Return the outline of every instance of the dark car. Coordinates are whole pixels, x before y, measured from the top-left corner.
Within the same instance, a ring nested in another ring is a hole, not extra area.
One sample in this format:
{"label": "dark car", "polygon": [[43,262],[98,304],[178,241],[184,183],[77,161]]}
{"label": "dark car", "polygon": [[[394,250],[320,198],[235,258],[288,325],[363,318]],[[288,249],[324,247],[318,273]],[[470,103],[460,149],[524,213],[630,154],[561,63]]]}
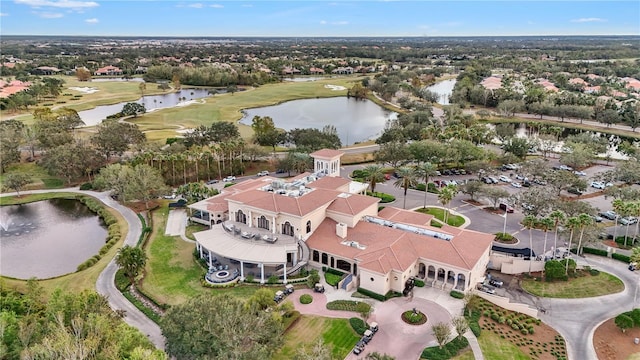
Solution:
{"label": "dark car", "polygon": [[499,288],[503,286],[503,281],[497,278],[492,278],[489,282],[489,284],[495,287]]}
{"label": "dark car", "polygon": [[219,182],[219,180],[215,179],[211,179],[213,180],[210,180],[205,184],[210,185],[211,185],[215,184]]}
{"label": "dark car", "polygon": [[576,188],[570,188],[566,191],[571,194],[578,195],[578,196],[583,194],[583,192]]}
{"label": "dark car", "polygon": [[513,213],[514,211],[513,207],[509,206],[509,205],[504,203],[500,203],[499,205],[499,209],[507,212],[508,213]]}
{"label": "dark car", "polygon": [[354,346],[353,353],[357,355],[363,352],[365,348],[365,342],[361,340]]}

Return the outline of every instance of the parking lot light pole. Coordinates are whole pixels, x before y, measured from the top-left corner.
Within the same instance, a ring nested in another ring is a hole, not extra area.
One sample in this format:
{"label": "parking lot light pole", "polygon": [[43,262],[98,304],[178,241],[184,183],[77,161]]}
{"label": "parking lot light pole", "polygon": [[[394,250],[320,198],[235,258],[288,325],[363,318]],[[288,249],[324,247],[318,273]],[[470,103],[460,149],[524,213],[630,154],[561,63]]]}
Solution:
{"label": "parking lot light pole", "polygon": [[503,230],[503,234],[506,234],[507,217],[508,211],[508,206],[505,210],[504,217],[504,223]]}

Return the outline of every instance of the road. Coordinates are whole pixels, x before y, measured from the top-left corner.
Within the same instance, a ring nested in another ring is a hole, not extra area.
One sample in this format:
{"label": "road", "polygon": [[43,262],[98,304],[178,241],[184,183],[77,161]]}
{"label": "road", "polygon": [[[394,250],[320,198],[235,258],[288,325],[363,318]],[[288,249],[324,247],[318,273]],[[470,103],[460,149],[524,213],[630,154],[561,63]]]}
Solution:
{"label": "road", "polygon": [[[118,268],[113,258],[99,276],[96,285],[96,291],[107,298],[110,306],[114,310],[120,310],[124,311],[124,319],[126,323],[136,328],[146,335],[157,348],[165,350],[165,339],[159,326],[147,317],[125,298],[115,286],[115,274]],[[123,245],[135,246],[136,245],[142,230],[140,221],[135,213],[130,209],[122,205],[111,199],[108,192],[81,191],[77,188],[24,191],[20,194],[60,192],[69,192],[80,193],[92,196],[98,199],[106,205],[114,209],[120,213],[127,222],[129,230]],[[6,196],[15,195],[15,193],[4,193],[0,196]]]}

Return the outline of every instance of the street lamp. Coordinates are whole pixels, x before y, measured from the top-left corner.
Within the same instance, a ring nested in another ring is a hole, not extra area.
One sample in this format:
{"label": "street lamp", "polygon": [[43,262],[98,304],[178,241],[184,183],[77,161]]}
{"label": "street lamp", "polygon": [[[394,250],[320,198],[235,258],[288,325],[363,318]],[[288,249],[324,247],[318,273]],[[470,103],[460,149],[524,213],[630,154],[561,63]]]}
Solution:
{"label": "street lamp", "polygon": [[504,223],[503,230],[503,234],[506,234],[507,217],[508,211],[508,204],[505,208],[504,217]]}

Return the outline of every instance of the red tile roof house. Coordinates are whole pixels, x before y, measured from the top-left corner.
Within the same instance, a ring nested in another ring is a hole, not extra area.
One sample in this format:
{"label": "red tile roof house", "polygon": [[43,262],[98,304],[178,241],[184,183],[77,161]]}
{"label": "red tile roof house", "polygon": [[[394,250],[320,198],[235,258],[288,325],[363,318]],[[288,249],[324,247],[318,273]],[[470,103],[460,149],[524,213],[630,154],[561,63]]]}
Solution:
{"label": "red tile roof house", "polygon": [[309,73],[312,75],[320,75],[325,74],[325,71],[321,68],[312,67],[309,69]]}
{"label": "red tile roof house", "polygon": [[99,76],[110,76],[123,75],[123,71],[120,68],[113,66],[110,65],[99,69],[94,72],[94,75]]}
{"label": "red tile roof house", "polygon": [[380,294],[392,291],[402,292],[408,279],[414,277],[423,279],[431,286],[448,291],[455,288],[466,292],[484,279],[494,235],[447,226],[437,228],[429,225],[433,216],[387,206],[378,212],[379,198],[362,195],[368,185],[339,177],[341,151],[324,149],[311,154],[314,159],[314,172],[302,174],[286,181],[278,178],[264,177],[248,180],[224,189],[221,194],[189,206],[191,220],[208,225],[211,229],[195,233],[197,252],[214,267],[215,259],[232,262],[232,270],[241,280],[250,275],[263,282],[271,275],[277,275],[286,283],[288,277],[307,264],[315,268],[327,267],[338,269],[348,274],[343,286],[347,289],[358,287]]}

